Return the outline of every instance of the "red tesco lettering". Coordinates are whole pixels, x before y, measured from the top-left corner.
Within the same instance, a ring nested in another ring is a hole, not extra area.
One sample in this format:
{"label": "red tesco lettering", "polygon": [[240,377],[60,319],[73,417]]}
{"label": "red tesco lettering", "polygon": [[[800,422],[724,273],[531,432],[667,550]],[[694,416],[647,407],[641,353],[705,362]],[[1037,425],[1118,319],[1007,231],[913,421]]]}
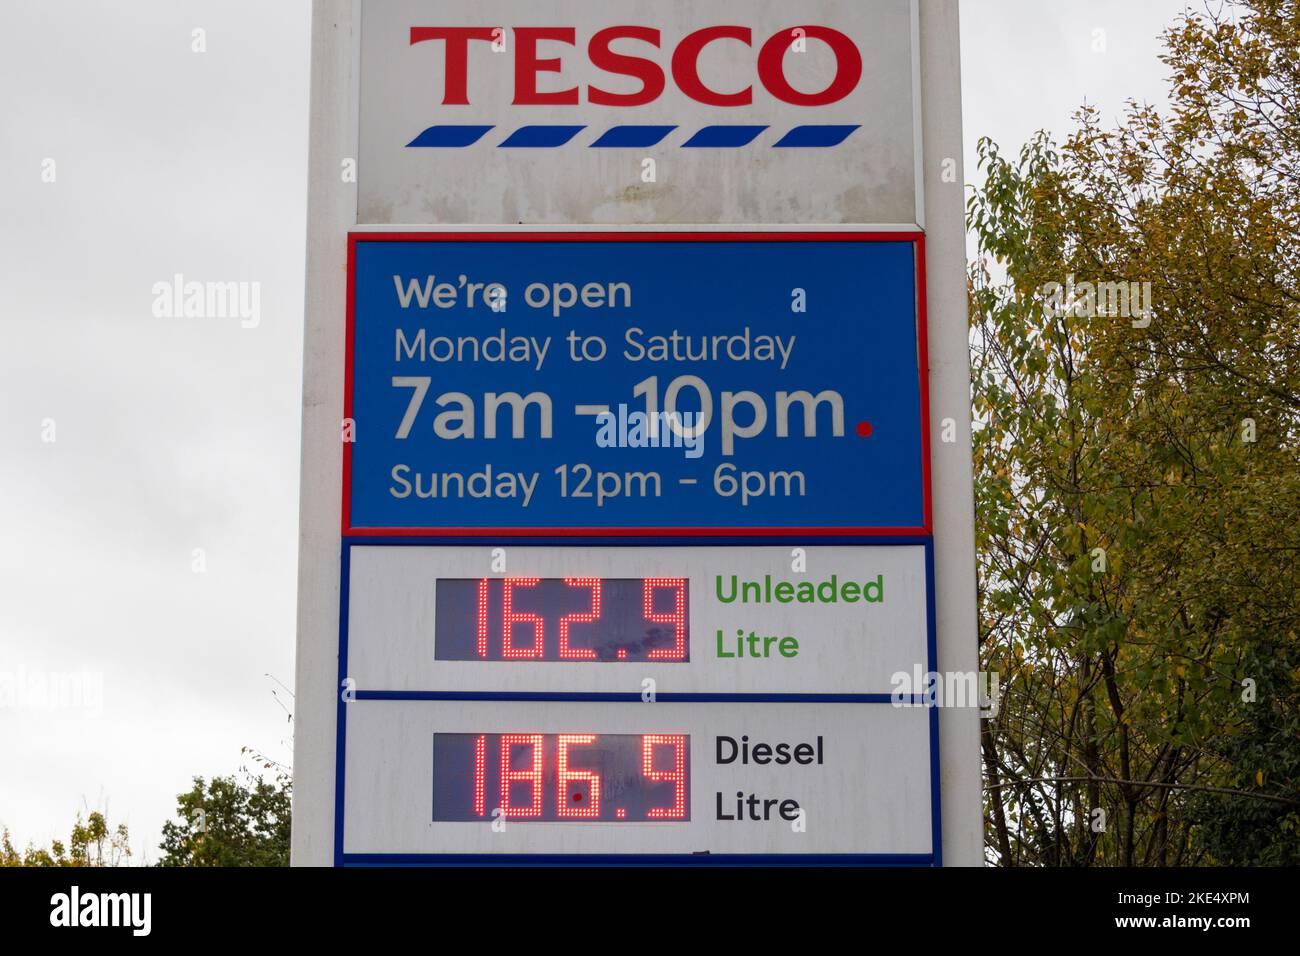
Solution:
{"label": "red tesco lettering", "polygon": [[[587,103],[608,106],[640,106],[656,101],[666,89],[668,76],[685,96],[704,105],[724,107],[750,105],[753,100],[753,84],[740,89],[712,89],[700,78],[698,64],[703,51],[712,44],[740,44],[753,49],[752,29],[743,26],[723,25],[701,28],[682,38],[670,54],[668,75],[649,51],[661,51],[661,32],[653,27],[628,25],[608,27],[595,33],[586,44],[590,63],[605,74],[628,77],[639,82],[640,88],[632,92],[613,92],[593,83],[586,90]],[[789,104],[808,107],[824,106],[846,98],[858,86],[864,65],[856,44],[845,34],[827,26],[803,25],[776,32],[760,46],[755,63],[758,82],[773,98]],[[513,27],[514,105],[579,105],[582,93],[578,85],[562,89],[563,83],[545,74],[563,74],[563,48],[578,45],[574,27]],[[439,41],[445,44],[443,105],[469,105],[468,51],[471,42],[491,42],[502,34],[500,27],[411,27],[410,44]],[[837,61],[835,75],[825,89],[809,94],[794,88],[784,73],[785,55],[800,36],[824,42]],[[545,55],[539,47],[549,43]]]}

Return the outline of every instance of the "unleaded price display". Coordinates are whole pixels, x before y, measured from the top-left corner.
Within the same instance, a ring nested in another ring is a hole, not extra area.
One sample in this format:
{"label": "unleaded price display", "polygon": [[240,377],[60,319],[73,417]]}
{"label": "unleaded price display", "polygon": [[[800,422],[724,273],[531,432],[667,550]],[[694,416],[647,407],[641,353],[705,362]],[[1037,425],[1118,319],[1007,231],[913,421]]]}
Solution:
{"label": "unleaded price display", "polygon": [[542,692],[643,694],[650,679],[657,693],[890,693],[897,673],[929,670],[925,548],[921,545],[881,547],[813,547],[801,549],[796,571],[791,548],[715,546],[634,548],[513,545],[508,551],[509,573],[494,568],[493,548],[482,546],[364,545],[349,548],[347,672],[362,690],[396,692]]}
{"label": "unleaded price display", "polygon": [[597,577],[542,578],[538,576],[436,580],[436,658],[441,660],[628,661],[688,662],[689,658],[688,582],[683,578],[604,579]]}

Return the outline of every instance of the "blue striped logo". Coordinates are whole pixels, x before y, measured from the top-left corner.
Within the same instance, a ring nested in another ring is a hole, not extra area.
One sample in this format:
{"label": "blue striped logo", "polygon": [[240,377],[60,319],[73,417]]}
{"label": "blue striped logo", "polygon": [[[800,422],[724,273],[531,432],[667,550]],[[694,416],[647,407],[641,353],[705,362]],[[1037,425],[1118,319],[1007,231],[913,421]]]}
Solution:
{"label": "blue striped logo", "polygon": [[[772,127],[764,125],[710,125],[691,132],[680,144],[680,148],[734,149],[751,145]],[[588,127],[581,125],[526,125],[510,131],[496,144],[497,148],[555,148],[569,145]],[[673,125],[618,125],[600,132],[586,148],[606,148],[643,149],[659,145],[679,128]],[[407,144],[407,148],[461,148],[477,144],[497,127],[489,125],[461,125],[439,124],[427,128]],[[838,146],[860,127],[856,125],[800,125],[788,130],[771,144],[771,148],[822,148]]]}

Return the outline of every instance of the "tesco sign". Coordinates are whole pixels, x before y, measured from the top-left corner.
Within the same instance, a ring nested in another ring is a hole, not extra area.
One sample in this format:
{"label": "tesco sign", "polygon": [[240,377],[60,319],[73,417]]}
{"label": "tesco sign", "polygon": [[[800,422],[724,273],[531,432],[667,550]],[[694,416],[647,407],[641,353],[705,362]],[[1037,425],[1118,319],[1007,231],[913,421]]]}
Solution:
{"label": "tesco sign", "polygon": [[352,0],[357,6],[358,88],[357,222],[365,224],[480,223],[766,223],[836,222],[908,227],[919,224],[918,0],[711,0],[706,3],[615,0]]}
{"label": "tesco sign", "polygon": [[[630,77],[641,85],[633,92],[615,92],[593,83],[546,90],[538,89],[544,74],[565,75],[563,47],[578,48],[578,30],[572,26],[524,27],[505,28],[497,27],[411,27],[410,44],[441,42],[445,49],[442,106],[470,105],[469,52],[471,44],[482,43],[501,53],[513,46],[513,105],[549,105],[576,106],[583,102],[604,106],[633,107],[654,103],[664,93],[669,77],[680,92],[694,102],[714,107],[744,107],[753,104],[753,83],[738,89],[722,90],[711,87],[700,76],[699,63],[702,52],[711,44],[735,43],[752,49],[756,46],[752,27],[720,24],[695,30],[676,42],[664,66],[663,31],[651,26],[612,26],[596,31],[585,45],[585,56],[592,67],[606,74]],[[848,35],[828,26],[804,25],[780,29],[761,42],[754,58],[758,82],[778,101],[804,107],[824,106],[844,99],[856,89],[864,72],[861,51]],[[796,89],[785,73],[785,54],[792,49],[803,52],[809,39],[823,42],[835,54],[835,74],[825,88],[811,93]]]}

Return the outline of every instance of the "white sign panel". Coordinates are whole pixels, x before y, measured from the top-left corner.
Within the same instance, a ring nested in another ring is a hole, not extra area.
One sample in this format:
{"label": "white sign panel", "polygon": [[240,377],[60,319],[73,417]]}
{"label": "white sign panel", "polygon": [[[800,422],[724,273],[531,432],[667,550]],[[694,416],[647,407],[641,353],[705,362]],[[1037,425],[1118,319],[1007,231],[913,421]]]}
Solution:
{"label": "white sign panel", "polygon": [[368,701],[347,711],[346,777],[341,810],[345,859],[365,863],[367,856],[489,854],[496,857],[579,854],[707,854],[869,856],[878,861],[928,860],[935,848],[930,751],[933,710],[861,704],[574,703]]}
{"label": "white sign panel", "polygon": [[[930,686],[977,686],[962,175],[939,159],[961,156],[956,0],[836,0],[670,3],[658,0],[315,0],[313,62],[293,838],[295,864],[732,862],[978,865],[982,856],[978,704],[926,707]],[[579,352],[587,377],[556,373],[559,351],[603,339],[619,323],[559,306],[597,310],[601,285],[625,284],[647,316],[623,315],[623,340],[665,322],[664,348],[705,335],[714,353],[688,352],[637,378]],[[630,430],[603,444],[568,420],[625,402],[629,387],[651,418],[688,411],[725,461],[696,476],[693,457],[622,463],[645,450]],[[530,322],[556,342],[550,365],[479,373],[476,361]],[[760,321],[798,345],[772,370],[734,369]],[[465,350],[436,371],[398,367],[416,335]],[[595,500],[571,478],[599,450]],[[490,283],[511,293],[467,315],[475,294]],[[510,493],[516,476],[537,486],[525,503]],[[785,427],[793,401],[803,405],[802,432]],[[464,329],[448,325],[463,290]],[[749,463],[733,479],[731,457],[741,448]],[[514,425],[498,439],[495,423],[511,409]]]}
{"label": "white sign panel", "polygon": [[363,0],[360,26],[358,222],[373,224],[478,223],[838,223],[912,225],[920,222],[917,21],[914,0],[809,1],[797,4],[760,0],[743,4],[670,4],[653,0],[556,0],[541,6],[530,0]]}
{"label": "white sign panel", "polygon": [[901,673],[911,676],[929,671],[925,553],[922,546],[864,547],[809,547],[793,557],[789,547],[511,547],[508,573],[499,573],[491,547],[357,546],[351,548],[349,566],[348,673],[361,689],[400,691],[452,691],[641,693],[648,678],[657,693],[888,694]]}

